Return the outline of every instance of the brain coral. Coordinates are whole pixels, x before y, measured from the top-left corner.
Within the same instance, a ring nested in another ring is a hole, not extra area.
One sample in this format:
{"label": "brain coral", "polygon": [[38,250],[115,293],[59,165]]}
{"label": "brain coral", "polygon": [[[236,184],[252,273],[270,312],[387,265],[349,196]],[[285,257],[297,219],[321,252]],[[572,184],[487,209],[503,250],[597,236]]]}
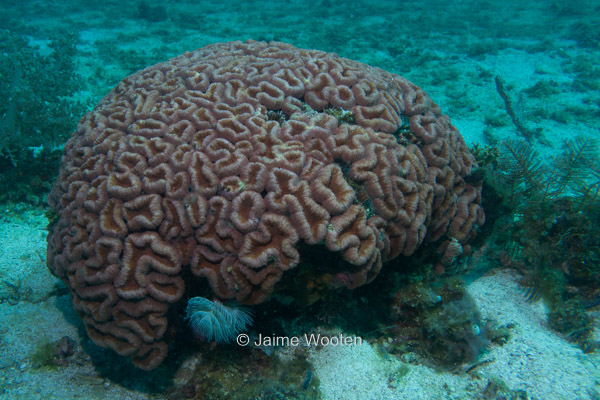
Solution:
{"label": "brain coral", "polygon": [[248,41],[211,45],[142,70],[123,80],[85,116],[66,145],[58,179],[48,199],[57,216],[49,228],[47,261],[50,270],[70,287],[73,304],[94,343],[130,357],[139,368],[152,369],[162,362],[167,353],[167,328],[174,304],[182,302],[206,280],[216,297],[255,305],[271,295],[285,272],[297,267],[301,258],[299,245],[320,247],[338,255],[342,260],[331,273],[337,283],[352,289],[373,280],[386,260],[413,253],[424,240],[467,242],[483,222],[480,188],[465,182],[475,162],[456,128],[424,91],[400,76],[322,51],[298,49],[285,43]]}

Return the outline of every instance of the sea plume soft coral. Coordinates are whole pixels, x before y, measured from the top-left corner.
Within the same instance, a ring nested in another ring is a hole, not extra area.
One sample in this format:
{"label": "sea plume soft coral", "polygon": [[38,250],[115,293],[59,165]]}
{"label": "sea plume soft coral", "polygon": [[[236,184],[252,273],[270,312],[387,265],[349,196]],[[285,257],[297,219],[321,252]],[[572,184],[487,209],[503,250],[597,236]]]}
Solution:
{"label": "sea plume soft coral", "polygon": [[186,318],[195,334],[200,335],[209,341],[214,341],[218,343],[227,343],[232,341],[236,335],[243,331],[252,324],[252,318],[250,312],[244,309],[227,307],[218,301],[211,301],[202,297],[194,297],[189,300],[186,310]]}

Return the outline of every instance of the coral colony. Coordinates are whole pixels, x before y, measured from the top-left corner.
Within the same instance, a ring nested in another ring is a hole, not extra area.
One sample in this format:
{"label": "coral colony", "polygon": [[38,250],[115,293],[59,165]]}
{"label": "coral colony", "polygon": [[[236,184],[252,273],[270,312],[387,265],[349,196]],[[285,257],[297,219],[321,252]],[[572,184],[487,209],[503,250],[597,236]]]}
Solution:
{"label": "coral colony", "polygon": [[[187,299],[197,295],[254,306],[289,286],[279,284],[291,270],[302,267],[302,249],[318,248],[339,258],[340,262],[312,272],[313,280],[352,290],[375,279],[385,261],[414,253],[423,242],[432,242],[446,261],[471,250],[468,243],[484,220],[481,199],[481,181],[467,178],[476,162],[456,128],[422,89],[400,76],[326,52],[300,49],[284,43],[247,41],[211,45],[145,69],[124,79],[83,118],[65,148],[60,175],[48,199],[55,213],[48,239],[48,267],[70,287],[72,302],[94,343],[129,357],[137,367],[150,371],[164,361],[173,332],[167,329]],[[309,289],[296,283],[298,294]]]}

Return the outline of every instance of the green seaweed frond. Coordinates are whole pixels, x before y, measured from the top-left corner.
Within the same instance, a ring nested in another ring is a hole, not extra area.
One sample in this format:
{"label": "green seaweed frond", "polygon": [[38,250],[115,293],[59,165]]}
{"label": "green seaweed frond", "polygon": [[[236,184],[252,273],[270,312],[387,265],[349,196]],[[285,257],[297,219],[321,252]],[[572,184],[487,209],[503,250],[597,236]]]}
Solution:
{"label": "green seaweed frond", "polygon": [[538,154],[526,141],[507,141],[502,144],[509,153],[511,157],[508,165],[506,165],[509,172],[517,179],[522,179],[529,188],[537,187],[538,183],[538,180],[542,174],[544,165],[540,159]]}
{"label": "green seaweed frond", "polygon": [[599,276],[600,244],[597,233],[600,220],[600,173],[599,140],[588,136],[579,136],[564,142],[560,154],[545,160],[524,141],[507,141],[502,144],[498,167],[489,172],[487,181],[503,198],[510,213],[499,220],[504,227],[496,237],[503,250],[503,263],[515,267],[525,275],[523,296],[529,301],[544,300],[549,310],[549,326],[564,334],[567,339],[576,343],[585,351],[592,351],[598,348],[598,343],[591,336],[593,325],[585,309],[597,305]]}
{"label": "green seaweed frond", "polygon": [[594,165],[590,167],[591,173],[589,180],[578,187],[576,190],[579,200],[577,211],[581,211],[593,205],[597,206],[600,201],[600,165]]}
{"label": "green seaweed frond", "polygon": [[581,200],[581,209],[590,202],[597,201],[600,196],[600,168],[597,163],[599,147],[596,139],[590,137],[578,136],[576,139],[564,141],[564,150],[557,156],[547,163],[543,161],[537,152],[525,141],[507,141],[502,143],[506,152],[500,160],[500,166],[504,173],[503,179],[510,188],[512,201],[518,199],[523,195],[527,195],[529,205],[544,206],[562,196],[578,196]]}
{"label": "green seaweed frond", "polygon": [[526,141],[505,141],[502,144],[507,153],[499,160],[501,170],[504,171],[503,179],[508,186],[510,197],[509,202],[514,205],[520,203],[519,199],[524,195],[530,196],[541,192],[540,184],[544,181],[543,179],[546,167],[535,150]]}
{"label": "green seaweed frond", "polygon": [[556,192],[562,193],[570,186],[586,186],[590,178],[593,174],[592,161],[598,157],[598,142],[594,138],[579,136],[573,140],[565,141],[565,149],[556,161],[556,167],[559,171],[557,178]]}
{"label": "green seaweed frond", "polygon": [[56,368],[57,366],[56,361],[57,357],[56,352],[56,344],[51,341],[47,336],[43,335],[37,345],[34,352],[31,356],[31,361],[33,369],[52,368]]}

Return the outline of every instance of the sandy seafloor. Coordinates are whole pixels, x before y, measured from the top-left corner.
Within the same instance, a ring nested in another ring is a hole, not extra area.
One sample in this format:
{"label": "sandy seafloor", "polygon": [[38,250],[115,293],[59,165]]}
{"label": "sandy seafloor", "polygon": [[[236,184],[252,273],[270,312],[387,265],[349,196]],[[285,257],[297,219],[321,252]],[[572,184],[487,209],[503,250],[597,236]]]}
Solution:
{"label": "sandy seafloor", "polygon": [[[528,302],[517,282],[519,274],[510,268],[491,271],[470,283],[468,290],[476,302],[483,320],[493,320],[512,325],[510,341],[502,346],[492,346],[480,359],[487,362],[471,373],[456,373],[442,372],[420,364],[409,353],[397,358],[379,350],[365,341],[359,346],[330,346],[310,349],[309,360],[313,365],[323,399],[361,400],[368,399],[477,399],[490,382],[504,382],[512,391],[523,390],[531,399],[597,399],[600,394],[600,353],[586,354],[548,328],[542,302]],[[69,360],[68,366],[55,369],[34,369],[32,357],[41,340],[57,340],[65,336],[75,339],[80,347],[80,323],[71,306],[69,295],[56,288],[63,284],[48,273],[45,267],[45,217],[40,211],[5,210],[0,225],[0,274],[3,279],[0,295],[3,300],[0,306],[0,377],[1,399],[162,399],[161,394],[150,394],[125,388],[98,373],[84,351],[78,351],[75,359]],[[175,385],[185,382],[187,363],[183,362],[174,379]],[[398,379],[396,374],[404,365],[408,367],[407,374]],[[342,332],[323,327],[323,334],[336,335]],[[271,357],[277,357],[285,350],[277,350]],[[596,339],[600,339],[600,329],[596,329]]]}
{"label": "sandy seafloor", "polygon": [[[105,1],[24,1],[12,6],[1,2],[3,28],[25,32],[42,50],[47,49],[49,34],[60,29],[76,29],[79,37],[76,71],[84,77],[86,85],[77,96],[91,107],[123,77],[144,67],[210,43],[246,39],[287,41],[301,47],[331,51],[402,75],[424,88],[458,127],[468,143],[492,144],[499,140],[518,137],[494,84],[494,76],[501,76],[515,101],[516,111],[531,129],[541,128],[543,135],[532,144],[548,160],[562,148],[563,140],[580,135],[598,135],[600,123],[600,85],[598,33],[600,26],[594,16],[600,13],[595,2],[513,2],[366,2],[292,1],[270,2],[238,2],[232,1],[164,2],[168,18],[157,23],[140,18],[136,2]],[[533,399],[600,399],[600,354],[586,354],[548,328],[543,303],[526,301],[514,270],[491,270],[468,284],[483,317],[514,325],[510,341],[503,346],[492,346],[482,358],[490,361],[468,374],[440,372],[408,360],[408,374],[391,384],[391,377],[404,361],[381,353],[367,343],[359,347],[326,347],[309,353],[324,399],[474,399],[491,380],[502,380],[511,390],[524,390]],[[162,397],[122,387],[97,373],[86,356],[59,370],[32,369],[32,356],[40,339],[57,340],[66,335],[81,341],[78,319],[65,292],[45,267],[46,218],[41,210],[25,205],[3,205],[0,214],[0,399],[141,399]],[[539,81],[553,89],[542,93],[531,89]],[[596,31],[586,32],[586,26],[596,27]]]}

